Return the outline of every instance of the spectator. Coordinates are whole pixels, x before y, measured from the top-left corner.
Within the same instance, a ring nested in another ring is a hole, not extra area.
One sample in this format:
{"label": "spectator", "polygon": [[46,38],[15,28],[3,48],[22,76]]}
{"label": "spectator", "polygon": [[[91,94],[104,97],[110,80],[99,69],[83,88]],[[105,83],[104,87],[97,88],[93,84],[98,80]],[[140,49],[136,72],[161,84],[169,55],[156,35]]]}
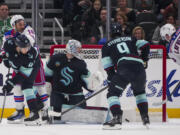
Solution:
{"label": "spectator", "polygon": [[172,3],[169,4],[166,8],[161,10],[161,12],[164,18],[165,17],[166,17],[167,14],[173,14],[176,19],[178,15],[178,0],[173,0]]}
{"label": "spectator", "polygon": [[144,12],[153,10],[152,9],[152,0],[140,0],[136,1],[136,9],[140,12]]}
{"label": "spectator", "polygon": [[120,12],[119,11],[116,15],[115,21],[121,25],[122,29],[122,35],[131,35],[132,31],[132,28],[133,26],[129,24],[127,20],[127,16],[124,14]]}
{"label": "spectator", "polygon": [[12,29],[10,22],[11,18],[9,16],[9,9],[7,4],[5,3],[1,3],[0,6],[0,47],[1,49],[3,39],[4,33],[11,29]]}
{"label": "spectator", "polygon": [[87,27],[85,27],[85,23],[82,21],[83,15],[85,12],[91,8],[91,4],[92,4],[90,0],[81,0],[77,3],[78,5],[75,10],[74,13],[75,16],[73,18],[71,30],[71,37],[80,41],[88,40],[86,39],[89,37],[89,33],[87,29]]}
{"label": "spectator", "polygon": [[141,40],[145,39],[145,33],[142,27],[138,26],[137,26],[133,29],[132,34],[135,38],[136,37],[137,40]]}
{"label": "spectator", "polygon": [[117,5],[118,7],[114,10],[116,11],[112,11],[112,16],[114,19],[117,12],[121,12],[125,14],[127,16],[128,20],[128,22],[135,23],[136,21],[136,14],[135,10],[132,9],[127,7],[127,0],[117,0]]}
{"label": "spectator", "polygon": [[102,8],[101,1],[99,0],[95,0],[93,4],[92,8],[91,8],[88,10],[83,14],[83,18],[82,18],[85,23],[91,27],[94,23],[96,21],[100,21],[100,12]]}
{"label": "spectator", "polygon": [[82,18],[82,23],[81,21],[82,26],[81,29],[84,29],[86,33],[83,34],[86,35],[85,39],[84,37],[82,42],[86,42],[85,43],[89,42],[88,39],[89,41],[89,36],[91,36],[87,33],[90,31],[91,31],[92,27],[94,24],[94,22],[99,22],[100,20],[100,12],[102,8],[101,3],[101,1],[99,0],[95,0],[91,8],[90,8],[83,13]]}
{"label": "spectator", "polygon": [[169,5],[174,1],[172,0],[154,0],[155,4],[155,6],[154,13],[157,14],[157,19],[158,23],[162,23],[164,19],[163,13],[165,8],[169,6],[167,5]]}
{"label": "spectator", "polygon": [[[107,37],[106,28],[106,24],[107,10],[104,8],[103,8],[100,13],[100,18],[101,20],[96,22],[92,28],[90,40],[91,45],[92,44],[97,44],[99,40],[100,40]],[[104,39],[105,41],[107,40],[105,39]]]}
{"label": "spectator", "polygon": [[176,23],[175,18],[172,14],[168,14],[165,19],[165,22],[164,22],[157,26],[152,37],[152,44],[164,44],[162,41],[162,39],[160,35],[160,30],[161,26],[165,25],[163,24],[169,24],[167,23],[174,25],[176,28]]}

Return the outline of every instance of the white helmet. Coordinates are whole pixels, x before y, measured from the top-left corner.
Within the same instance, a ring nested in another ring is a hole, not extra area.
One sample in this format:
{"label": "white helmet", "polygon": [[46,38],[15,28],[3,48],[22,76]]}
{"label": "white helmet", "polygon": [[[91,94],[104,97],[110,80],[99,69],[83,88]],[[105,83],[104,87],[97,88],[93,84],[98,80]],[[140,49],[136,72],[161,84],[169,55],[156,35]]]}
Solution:
{"label": "white helmet", "polygon": [[167,24],[163,25],[160,29],[160,33],[162,40],[170,41],[169,40],[168,38],[167,40],[167,36],[171,37],[176,30],[174,26],[171,24]]}
{"label": "white helmet", "polygon": [[10,23],[13,28],[15,27],[15,23],[19,20],[25,20],[23,16],[21,15],[15,15],[11,18]]}
{"label": "white helmet", "polygon": [[78,52],[78,48],[81,48],[82,46],[80,42],[76,40],[72,39],[73,40],[69,40],[66,46],[66,49],[67,53],[71,54],[75,57],[79,59],[82,59],[79,50]]}

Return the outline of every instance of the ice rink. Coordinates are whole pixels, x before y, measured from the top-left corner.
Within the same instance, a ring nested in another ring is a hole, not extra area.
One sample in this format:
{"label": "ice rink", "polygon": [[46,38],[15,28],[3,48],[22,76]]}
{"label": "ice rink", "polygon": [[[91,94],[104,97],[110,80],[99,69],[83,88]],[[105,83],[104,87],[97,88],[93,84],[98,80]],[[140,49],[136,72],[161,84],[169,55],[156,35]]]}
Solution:
{"label": "ice rink", "polygon": [[179,135],[180,133],[180,119],[169,119],[169,122],[165,123],[151,123],[150,128],[151,129],[148,129],[139,122],[140,123],[130,123],[132,122],[127,123],[123,123],[122,128],[121,130],[102,130],[102,125],[84,124],[72,123],[51,125],[33,126],[26,126],[23,124],[7,124],[6,118],[5,120],[4,118],[2,122],[0,125],[0,135],[49,135]]}

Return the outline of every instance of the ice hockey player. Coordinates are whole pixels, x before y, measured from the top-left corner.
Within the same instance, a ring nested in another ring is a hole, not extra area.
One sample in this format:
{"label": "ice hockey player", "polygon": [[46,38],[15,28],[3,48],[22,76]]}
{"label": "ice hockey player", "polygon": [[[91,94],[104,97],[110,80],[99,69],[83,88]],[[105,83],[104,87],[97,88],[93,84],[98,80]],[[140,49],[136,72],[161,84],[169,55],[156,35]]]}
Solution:
{"label": "ice hockey player", "polygon": [[[81,44],[79,41],[75,40],[71,39],[73,40],[69,40],[66,46],[66,54],[58,53],[52,55],[46,65],[45,69],[45,73],[46,81],[52,82],[52,90],[50,98],[50,104],[53,108],[53,111],[59,113],[62,111],[62,104],[74,105],[85,99],[84,94],[83,96],[83,91],[82,87],[83,87],[88,90],[88,81],[90,74],[90,73],[87,68],[85,61],[81,59],[81,53],[80,55],[81,48]],[[84,108],[86,107],[86,103],[82,103],[79,107]],[[55,120],[59,120],[62,118],[58,117],[54,117]]]}
{"label": "ice hockey player", "polygon": [[168,52],[167,52],[169,56],[173,61],[179,65],[180,65],[180,27],[176,30],[174,26],[171,24],[165,24],[165,25],[161,27],[160,32],[161,37],[168,42]]}
{"label": "ice hockey player", "polygon": [[[148,42],[144,40],[137,40],[133,37],[129,36],[121,36],[122,30],[122,29],[121,25],[117,23],[113,23],[111,26],[111,36],[112,40],[108,41],[106,45],[103,46],[102,51],[102,64],[107,73],[108,77],[107,78],[109,82],[109,87],[107,95],[107,99],[109,106],[110,109],[113,116],[112,120],[108,121],[103,124],[103,129],[121,129],[122,121],[122,117],[123,113],[119,99],[120,95],[122,95],[123,92],[128,84],[130,83],[135,97],[136,99],[136,103],[141,115],[142,121],[144,125],[150,124],[148,113],[148,104],[145,89],[146,77],[146,73],[144,67],[144,63],[148,63],[148,57],[149,49],[150,47]],[[141,50],[141,55],[138,54],[138,49]]]}
{"label": "ice hockey player", "polygon": [[3,47],[5,54],[6,58],[3,59],[4,63],[6,67],[11,68],[16,72],[15,76],[11,79],[6,80],[6,81],[2,89],[4,94],[5,92],[9,93],[13,88],[16,84],[20,84],[22,90],[27,102],[28,106],[30,110],[30,115],[29,117],[24,119],[25,124],[31,125],[32,124],[40,124],[39,115],[39,110],[43,109],[43,104],[40,99],[39,100],[36,96],[37,90],[32,88],[37,74],[40,67],[40,60],[38,51],[36,48],[32,47],[29,41],[25,35],[20,34],[15,38],[10,38],[4,43],[4,47]]}
{"label": "ice hockey player", "polygon": [[[31,47],[32,46],[38,48],[38,47],[35,42],[35,33],[33,29],[28,25],[25,22],[25,20],[23,16],[21,15],[14,15],[11,20],[10,22],[13,28],[13,29],[5,33],[3,41],[5,42],[9,38],[18,36],[20,34],[24,34],[29,39]],[[41,112],[43,122],[46,123],[48,120],[48,97],[47,92],[45,88],[45,78],[43,64],[40,58],[41,63],[41,66],[36,77],[36,79],[34,83],[34,87],[38,90],[37,96],[39,94],[40,97],[44,104],[44,107]],[[21,89],[20,85],[16,85],[13,89],[15,103],[16,107],[16,111],[10,116],[8,118],[8,123],[20,123],[22,122],[25,115],[24,114],[24,96]],[[39,56],[40,57],[40,54]],[[14,77],[14,74],[13,75]]]}

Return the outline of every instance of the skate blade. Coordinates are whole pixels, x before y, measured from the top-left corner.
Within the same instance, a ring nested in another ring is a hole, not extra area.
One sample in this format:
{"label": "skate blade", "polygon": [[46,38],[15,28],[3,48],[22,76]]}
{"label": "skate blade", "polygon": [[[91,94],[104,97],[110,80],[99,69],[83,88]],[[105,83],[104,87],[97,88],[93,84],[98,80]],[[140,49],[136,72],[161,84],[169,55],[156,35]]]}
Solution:
{"label": "skate blade", "polygon": [[103,125],[103,128],[101,129],[106,130],[121,130],[122,129],[122,125],[119,124],[114,126]]}
{"label": "skate blade", "polygon": [[46,125],[51,123],[47,120],[41,120],[41,125]]}
{"label": "skate blade", "polygon": [[147,128],[146,129],[150,130],[148,129],[150,129],[149,125],[150,127],[150,124],[143,125]]}
{"label": "skate blade", "polygon": [[41,126],[42,124],[39,118],[38,120],[30,121],[26,121],[24,122],[25,126]]}
{"label": "skate blade", "polygon": [[7,123],[10,124],[22,124],[24,121],[24,119],[16,119],[18,120],[14,120],[10,121],[12,120],[7,120]]}

